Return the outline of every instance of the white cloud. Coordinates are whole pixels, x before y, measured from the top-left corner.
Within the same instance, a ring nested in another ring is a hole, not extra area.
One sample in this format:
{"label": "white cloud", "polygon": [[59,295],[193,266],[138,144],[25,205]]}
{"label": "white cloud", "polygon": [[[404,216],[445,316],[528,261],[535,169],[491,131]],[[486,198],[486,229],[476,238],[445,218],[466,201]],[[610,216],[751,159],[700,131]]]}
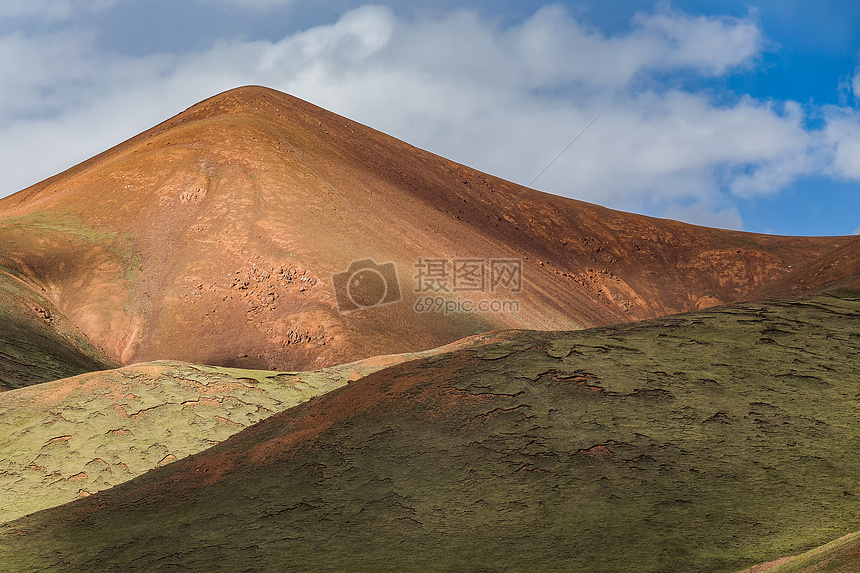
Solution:
{"label": "white cloud", "polygon": [[289,80],[292,75],[317,68],[328,74],[341,75],[356,65],[360,65],[388,45],[396,23],[392,12],[384,7],[366,6],[347,13],[334,25],[317,27],[264,48],[258,54],[248,54],[256,60],[256,68],[261,72],[275,73],[282,80]]}
{"label": "white cloud", "polygon": [[724,209],[715,209],[713,206],[700,203],[696,203],[685,207],[677,205],[670,205],[666,210],[665,215],[667,218],[679,220],[694,224],[705,226],[732,230],[741,229],[743,224],[739,213],[737,207],[732,207]]}
{"label": "white cloud", "polygon": [[853,95],[854,93],[855,98],[860,99],[860,69],[857,69],[853,78],[852,81]]}
{"label": "white cloud", "polygon": [[680,13],[664,12],[654,15],[639,15],[636,20],[641,28],[641,34],[646,39],[657,44],[656,49],[661,55],[660,60],[662,67],[671,68],[682,66],[689,66],[709,75],[720,75],[737,66],[749,63],[749,59],[759,53],[762,41],[761,32],[753,21],[732,18],[702,17],[693,17]]}
{"label": "white cloud", "polygon": [[71,107],[86,105],[86,100],[102,87],[97,74],[111,75],[119,70],[111,70],[110,59],[100,55],[94,50],[92,34],[77,30],[66,30],[58,33],[34,36],[15,34],[0,38],[0,129],[15,119],[53,115]]}
{"label": "white cloud", "polygon": [[277,41],[220,41],[207,50],[193,53],[134,57],[98,52],[90,34],[75,26],[56,36],[9,35],[0,39],[0,153],[15,170],[6,170],[0,197],[84,159],[215,93],[243,84],[261,84],[285,91],[442,155],[520,183],[528,183],[619,93],[618,102],[535,184],[537,188],[598,203],[735,228],[744,225],[730,199],[775,193],[799,176],[830,168],[849,178],[860,176],[860,123],[852,114],[832,112],[822,133],[809,133],[801,107],[792,103],[781,106],[748,98],[718,106],[705,95],[672,89],[644,88],[651,73],[693,73],[712,76],[753,64],[761,48],[761,33],[751,20],[692,16],[670,11],[638,15],[628,33],[609,37],[582,24],[559,6],[545,8],[517,25],[505,27],[468,10],[404,20],[385,7],[365,6],[344,14],[337,22],[296,33]]}
{"label": "white cloud", "polygon": [[851,179],[860,179],[860,113],[855,111],[842,108],[829,108],[827,115],[828,120],[823,133],[824,144],[832,156],[831,170],[833,174],[839,177]]}
{"label": "white cloud", "polygon": [[[632,207],[691,198],[701,199],[719,195],[722,188],[743,196],[773,192],[807,168],[804,155],[810,140],[794,115],[780,116],[769,106],[746,99],[730,107],[717,107],[701,96],[675,91],[640,94],[605,115],[592,129],[558,164],[561,169],[551,171],[538,183],[556,191],[568,189],[568,193],[590,200],[622,207]],[[582,126],[590,117],[586,112],[580,119]]]}
{"label": "white cloud", "polygon": [[[824,151],[829,156],[828,171],[830,175],[844,179],[860,179],[860,110],[844,107],[829,106],[824,110],[825,126],[820,135],[820,145]],[[855,72],[852,82],[855,97],[860,99],[860,67]]]}

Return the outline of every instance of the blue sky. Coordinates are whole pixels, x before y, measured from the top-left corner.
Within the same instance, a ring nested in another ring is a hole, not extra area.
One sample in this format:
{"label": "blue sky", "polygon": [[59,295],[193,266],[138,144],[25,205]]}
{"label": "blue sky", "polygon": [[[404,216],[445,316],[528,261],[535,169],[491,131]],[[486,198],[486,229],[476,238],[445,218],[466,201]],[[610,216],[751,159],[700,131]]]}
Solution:
{"label": "blue sky", "polygon": [[787,0],[637,2],[623,0],[569,2],[400,0],[371,4],[351,1],[263,0],[0,0],[0,197],[15,192],[106,149],[216,93],[239,85],[261,84],[285,91],[433,152],[522,184],[528,184],[611,102],[616,102],[534,184],[535,188],[620,209],[719,227],[780,234],[833,235],[860,233],[860,2]]}

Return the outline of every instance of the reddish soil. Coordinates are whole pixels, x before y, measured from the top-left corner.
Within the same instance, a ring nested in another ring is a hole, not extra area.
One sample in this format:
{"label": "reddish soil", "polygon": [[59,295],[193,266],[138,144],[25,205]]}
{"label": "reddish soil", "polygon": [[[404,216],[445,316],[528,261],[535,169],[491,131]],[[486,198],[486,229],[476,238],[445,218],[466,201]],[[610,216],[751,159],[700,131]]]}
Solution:
{"label": "reddish soil", "polygon": [[[792,274],[849,246],[850,238],[790,238],[724,231],[624,213],[527,189],[434,155],[285,94],[258,86],[229,91],[200,103],[156,127],[65,172],[0,201],[0,266],[50,298],[59,310],[108,353],[125,364],[167,358],[236,367],[307,370],[369,357],[437,347],[472,334],[500,328],[571,329],[643,319],[736,301]],[[499,298],[519,301],[519,312],[449,315],[413,312],[415,262],[420,258],[521,258],[524,284],[520,293],[455,293],[465,299]],[[352,261],[370,257],[378,263],[395,262],[404,302],[346,314],[339,314],[331,274],[346,271]],[[800,292],[812,285],[797,283]]]}
{"label": "reddish soil", "polygon": [[804,267],[782,279],[767,285],[751,293],[750,298],[788,298],[829,289],[840,288],[855,290],[860,289],[860,237],[856,237],[852,242],[823,256]]}
{"label": "reddish soil", "polygon": [[[215,447],[171,465],[167,472],[141,486],[126,484],[119,495],[125,500],[145,498],[155,503],[163,497],[183,496],[215,484],[234,472],[246,472],[283,459],[301,455],[318,447],[318,437],[334,425],[348,423],[350,419],[366,416],[377,417],[382,420],[398,411],[419,420],[432,421],[445,420],[454,427],[466,427],[471,421],[462,417],[475,406],[489,402],[499,396],[492,394],[476,394],[453,387],[446,382],[467,366],[480,363],[482,358],[462,356],[452,360],[443,368],[433,368],[431,374],[423,370],[424,361],[420,360],[394,366],[372,374],[364,379],[371,382],[350,386],[350,392],[331,392],[268,418]],[[73,508],[70,515],[77,517],[97,510],[117,500],[100,499],[91,505]]]}
{"label": "reddish soil", "polygon": [[778,560],[773,561],[761,564],[745,570],[738,573],[764,573],[776,567],[785,563],[794,558],[795,557],[786,557]]}

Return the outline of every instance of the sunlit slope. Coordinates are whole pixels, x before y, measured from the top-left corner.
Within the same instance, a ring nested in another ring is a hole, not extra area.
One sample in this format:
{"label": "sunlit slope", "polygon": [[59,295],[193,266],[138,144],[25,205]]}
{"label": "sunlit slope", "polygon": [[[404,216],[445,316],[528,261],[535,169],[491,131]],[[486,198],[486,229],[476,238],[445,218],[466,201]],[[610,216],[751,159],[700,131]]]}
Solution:
{"label": "sunlit slope", "polygon": [[386,367],[461,346],[481,344],[493,339],[490,334],[421,353],[382,356],[310,372],[277,372],[245,370],[162,361],[81,375],[0,394],[0,523],[71,501],[126,481],[149,470],[203,450],[265,418]]}
{"label": "sunlit slope", "polygon": [[780,297],[785,298],[795,297],[807,293],[821,292],[840,288],[860,290],[860,237],[855,237],[853,241],[838,249],[832,251],[804,266],[784,278],[766,285],[750,294],[750,298]]}
{"label": "sunlit slope", "polygon": [[[649,318],[734,301],[846,244],[848,238],[786,238],[716,230],[624,213],[523,188],[424,151],[288,95],[258,86],[222,93],[76,167],[0,201],[0,266],[46,295],[90,339],[124,364],[163,359],[249,368],[310,370],[372,356],[433,348],[473,334],[499,328],[572,329]],[[416,281],[418,260],[448,261],[448,291],[453,260],[522,260],[522,288],[492,290],[489,281],[481,289],[447,293],[463,300],[513,299],[519,307],[504,312],[458,313],[414,312],[424,284]],[[348,314],[339,313],[332,276],[348,270],[351,261],[365,259],[395,264],[400,302]]]}
{"label": "sunlit slope", "polygon": [[0,400],[0,522],[67,502],[126,481],[155,467],[203,450],[262,419],[346,383],[346,378],[336,373],[332,376],[258,371],[235,371],[179,363],[157,362],[102,372],[96,372],[3,394]]}
{"label": "sunlit slope", "polygon": [[742,572],[743,573],[853,573],[860,570],[860,533],[852,533],[839,538],[796,557],[786,558],[753,567]]}
{"label": "sunlit slope", "polygon": [[8,571],[128,569],[144,562],[155,570],[207,570],[516,571],[732,571],[807,549],[855,529],[860,521],[860,456],[860,328],[860,296],[844,292],[796,301],[738,305],[628,325],[564,333],[510,332],[506,340],[394,366],[257,424],[210,449],[83,500],[9,523],[0,530],[0,566]]}

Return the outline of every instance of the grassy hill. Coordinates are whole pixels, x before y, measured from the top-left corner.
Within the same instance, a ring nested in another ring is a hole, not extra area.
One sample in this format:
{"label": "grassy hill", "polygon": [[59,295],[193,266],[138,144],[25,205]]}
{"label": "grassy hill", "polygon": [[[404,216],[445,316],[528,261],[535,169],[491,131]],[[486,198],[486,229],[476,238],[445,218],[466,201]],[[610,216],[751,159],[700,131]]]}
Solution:
{"label": "grassy hill", "polygon": [[[89,495],[126,481],[149,470],[204,450],[260,420],[391,365],[445,351],[441,348],[432,351],[379,357],[309,372],[276,372],[235,369],[166,361],[140,364],[112,370],[93,372],[0,394],[0,523]],[[479,344],[493,337],[488,335],[465,340],[459,344]]]}
{"label": "grassy hill", "polygon": [[845,291],[787,302],[748,303],[626,325],[563,333],[510,331],[493,342],[392,366],[249,427],[214,447],[78,501],[10,522],[0,527],[0,568],[8,571],[207,570],[256,571],[310,570],[397,571],[730,571],[803,551],[860,528],[860,423],[860,295]]}
{"label": "grassy hill", "polygon": [[754,568],[743,573],[762,573],[766,571],[770,573],[853,573],[860,569],[860,533],[853,533],[811,550],[801,555],[772,565],[768,564]]}
{"label": "grassy hill", "polygon": [[0,403],[0,522],[83,497],[123,482],[146,471],[207,448],[262,419],[348,382],[340,373],[288,373],[234,370],[167,362],[136,365],[106,372],[95,372],[2,394]]}

